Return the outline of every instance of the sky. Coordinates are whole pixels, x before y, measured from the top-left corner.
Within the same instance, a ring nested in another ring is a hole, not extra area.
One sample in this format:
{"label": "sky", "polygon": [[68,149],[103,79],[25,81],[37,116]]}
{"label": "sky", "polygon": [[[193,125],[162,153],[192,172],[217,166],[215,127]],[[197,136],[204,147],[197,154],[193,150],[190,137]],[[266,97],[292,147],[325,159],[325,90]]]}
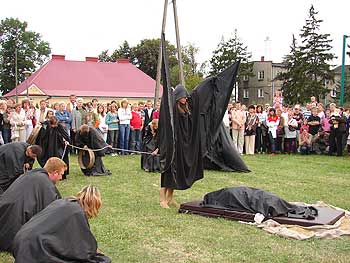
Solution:
{"label": "sky", "polygon": [[[333,41],[333,51],[338,58],[332,64],[341,64],[342,38],[344,34],[350,35],[350,0],[296,0],[292,1],[280,0],[246,0],[242,1],[228,0],[177,0],[181,46],[191,43],[199,48],[197,59],[200,63],[209,60],[213,52],[222,38],[229,38],[237,28],[241,40],[252,54],[253,60],[259,60],[261,56],[265,56],[265,60],[271,60],[275,62],[281,62],[284,55],[288,54],[293,34],[298,35],[305,22],[311,3],[319,13],[318,18],[323,19],[320,32],[330,34]],[[73,60],[83,60],[88,56],[96,56],[104,50],[114,50],[126,39],[131,46],[138,44],[140,40],[147,38],[160,38],[164,4],[164,0],[84,0],[34,0],[30,1],[18,0],[2,1],[0,8],[0,20],[10,16],[28,22],[28,29],[40,33],[43,40],[49,41],[53,54],[66,55],[66,59]],[[167,12],[166,39],[176,44],[173,11],[173,5],[169,3]]]}

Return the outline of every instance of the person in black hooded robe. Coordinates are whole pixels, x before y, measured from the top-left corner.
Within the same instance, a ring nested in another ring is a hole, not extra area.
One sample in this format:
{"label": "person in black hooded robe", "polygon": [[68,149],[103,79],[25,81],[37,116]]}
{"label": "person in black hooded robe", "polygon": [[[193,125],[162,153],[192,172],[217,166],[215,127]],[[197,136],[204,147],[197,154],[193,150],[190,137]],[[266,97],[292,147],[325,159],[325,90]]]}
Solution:
{"label": "person in black hooded robe", "polygon": [[[92,168],[88,169],[88,168],[83,169],[82,167],[81,169],[84,175],[91,176],[96,176],[111,175],[111,171],[106,169],[102,161],[102,158],[110,147],[104,140],[101,134],[93,128],[85,124],[80,127],[80,128],[76,135],[76,146],[83,148],[96,149],[102,149],[98,151],[94,151],[95,161]],[[82,160],[84,164],[89,163],[89,155],[87,151],[83,151],[83,155]]]}
{"label": "person in black hooded robe", "polygon": [[35,169],[27,172],[15,181],[0,198],[0,251],[12,251],[12,243],[15,236],[19,229],[35,215],[55,200],[61,198],[61,196],[55,185],[62,177],[66,168],[66,164],[60,159],[55,157],[51,157],[43,168]]}
{"label": "person in black hooded robe", "polygon": [[150,153],[151,154],[142,154],[141,157],[141,168],[148,172],[159,172],[160,170],[160,162],[158,154],[157,156],[158,150],[158,119],[153,119],[149,125],[145,128],[145,135],[142,142],[142,151]]}
{"label": "person in black hooded robe", "polygon": [[86,186],[77,194],[76,198],[62,199],[53,202],[43,210],[32,218],[29,222],[25,224],[17,234],[13,243],[13,253],[16,263],[56,262],[65,263],[76,262],[103,263],[107,263],[111,262],[110,258],[98,252],[96,239],[90,230],[88,219],[97,216],[101,203],[101,199],[100,194],[97,188],[93,186]]}
{"label": "person in black hooded robe", "polygon": [[24,142],[13,142],[0,146],[0,195],[7,190],[10,185],[21,175],[27,170],[31,170],[35,161],[35,158],[41,155],[42,149],[39,145],[30,145]]}
{"label": "person in black hooded robe", "polygon": [[41,146],[43,150],[41,155],[36,159],[42,168],[50,157],[57,157],[62,159],[67,165],[67,169],[61,179],[66,179],[66,177],[69,173],[69,151],[67,148],[67,144],[70,140],[69,136],[66,130],[58,121],[57,116],[51,116],[47,121],[43,122],[42,127],[36,140],[36,144]]}
{"label": "person in black hooded robe", "polygon": [[207,153],[209,148],[213,145],[217,138],[219,129],[229,100],[231,96],[239,66],[239,61],[216,76],[204,80],[188,95],[187,91],[182,85],[178,85],[174,91],[170,88],[169,74],[168,70],[164,35],[162,36],[163,58],[162,76],[163,78],[163,93],[162,97],[159,124],[159,148],[162,172],[161,176],[160,205],[164,208],[169,208],[168,204],[173,204],[177,206],[173,199],[173,194],[174,190],[184,190],[190,188],[194,182],[203,178],[203,158]]}

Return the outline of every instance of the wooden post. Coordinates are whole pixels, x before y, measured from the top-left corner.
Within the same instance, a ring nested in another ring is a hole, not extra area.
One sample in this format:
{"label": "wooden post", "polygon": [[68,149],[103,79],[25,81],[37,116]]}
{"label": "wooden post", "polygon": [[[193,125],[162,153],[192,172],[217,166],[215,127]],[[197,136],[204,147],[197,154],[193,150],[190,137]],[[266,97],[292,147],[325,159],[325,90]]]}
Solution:
{"label": "wooden post", "polygon": [[185,85],[182,59],[181,51],[180,36],[179,31],[178,18],[177,11],[176,0],[171,1],[173,2],[174,17],[175,25],[176,36],[177,48],[178,55],[179,71],[179,78],[180,82],[184,87]]}
{"label": "wooden post", "polygon": [[[160,46],[159,50],[157,66],[156,85],[155,89],[154,106],[155,107],[159,97],[159,92],[161,77],[162,56],[162,41],[160,41]],[[164,3],[163,19],[162,24],[161,36],[165,31],[167,14],[168,0],[165,0]]]}

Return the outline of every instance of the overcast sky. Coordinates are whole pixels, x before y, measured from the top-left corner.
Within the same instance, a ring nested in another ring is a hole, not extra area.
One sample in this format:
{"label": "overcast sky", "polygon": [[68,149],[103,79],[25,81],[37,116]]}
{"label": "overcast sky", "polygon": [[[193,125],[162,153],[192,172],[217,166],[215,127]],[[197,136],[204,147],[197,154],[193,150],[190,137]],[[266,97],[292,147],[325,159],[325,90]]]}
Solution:
{"label": "overcast sky", "polygon": [[[330,34],[333,40],[334,52],[338,58],[335,63],[340,64],[342,48],[342,34],[350,34],[350,0],[296,0],[292,1],[280,0],[245,0],[241,1],[229,0],[177,0],[180,32],[181,44],[193,43],[201,49],[197,58],[200,62],[210,59],[212,52],[220,41],[222,36],[229,38],[236,28],[241,39],[252,53],[254,60],[258,60],[263,55],[268,59],[277,62],[281,62],[284,55],[288,53],[292,38],[292,34],[298,34],[305,22],[309,9],[312,3],[319,12],[319,17],[325,21],[321,25],[321,32]],[[160,37],[164,0],[66,0],[54,1],[34,0],[30,1],[18,0],[1,1],[0,8],[0,18],[15,17],[28,22],[29,29],[40,33],[43,39],[49,42],[52,49],[52,54],[65,54],[67,59],[76,60],[84,60],[86,56],[97,56],[101,51],[106,49],[113,50],[126,40],[132,45],[136,45],[142,38],[156,38]],[[168,5],[166,38],[175,44],[175,35],[172,5]],[[263,41],[268,37],[270,42]]]}

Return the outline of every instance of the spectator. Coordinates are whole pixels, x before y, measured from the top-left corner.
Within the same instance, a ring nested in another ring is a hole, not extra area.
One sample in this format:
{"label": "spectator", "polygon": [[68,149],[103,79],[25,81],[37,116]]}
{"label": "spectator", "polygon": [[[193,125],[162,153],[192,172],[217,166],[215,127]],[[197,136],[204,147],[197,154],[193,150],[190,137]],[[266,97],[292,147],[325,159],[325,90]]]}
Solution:
{"label": "spectator", "polygon": [[4,118],[4,114],[6,111],[6,109],[7,105],[5,100],[0,100],[0,145],[4,144],[3,134]]}
{"label": "spectator", "polygon": [[246,114],[241,109],[241,104],[238,100],[235,105],[235,109],[232,112],[232,133],[233,143],[237,149],[240,154],[243,154],[244,134],[246,118]]}
{"label": "spectator", "polygon": [[26,122],[26,118],[24,114],[21,110],[21,104],[16,104],[15,107],[15,111],[10,115],[11,133],[11,140],[14,142],[25,142],[26,140],[26,132],[25,128]]}
{"label": "spectator", "polygon": [[69,98],[70,102],[67,104],[67,108],[66,108],[68,112],[69,110],[70,114],[74,108],[75,109],[77,105],[76,100],[76,98],[77,100],[76,95],[73,94],[69,96]]}
{"label": "spectator", "polygon": [[245,150],[246,154],[251,155],[255,154],[254,153],[256,128],[259,121],[257,116],[255,112],[255,106],[251,104],[248,108],[248,113],[245,125]]}
{"label": "spectator", "polygon": [[279,123],[279,118],[276,114],[276,112],[274,108],[270,108],[269,111],[269,115],[268,115],[266,123],[267,123],[269,137],[270,147],[270,151],[272,156],[275,155],[276,151],[276,146],[277,130]]}
{"label": "spectator", "polygon": [[[140,151],[141,149],[142,138],[141,137],[141,131],[143,127],[143,123],[141,110],[139,109],[137,104],[136,103],[132,105],[131,111],[132,117],[130,121],[131,136],[131,150],[133,150]],[[155,118],[153,114],[153,119],[157,119],[160,117]],[[156,112],[157,111],[153,112],[156,113]]]}
{"label": "spectator", "polygon": [[316,138],[313,142],[312,148],[313,146],[313,150],[316,154],[320,154],[327,153],[329,150],[329,133],[327,133],[321,128],[320,128]]}
{"label": "spectator", "polygon": [[66,110],[66,106],[65,102],[60,102],[59,105],[59,110],[55,112],[55,116],[57,117],[58,121],[58,123],[62,125],[70,138],[71,121],[72,123],[71,114]]}
{"label": "spectator", "polygon": [[34,109],[30,107],[30,103],[29,99],[24,99],[22,102],[22,107],[21,114],[25,116],[25,136],[26,138],[24,139],[28,139],[33,129],[33,119],[35,118],[35,114]]}
{"label": "spectator", "polygon": [[53,105],[53,107],[52,107],[54,111],[54,113],[57,113],[55,112],[59,110],[59,102],[55,102]]}
{"label": "spectator", "polygon": [[255,146],[256,152],[261,153],[266,152],[266,141],[267,135],[266,116],[267,118],[266,112],[263,111],[263,109],[262,105],[257,105],[256,110],[257,115],[258,119],[258,122],[256,130],[256,139]]}
{"label": "spectator", "polygon": [[294,114],[293,110],[289,110],[287,119],[285,119],[284,126],[285,132],[284,151],[284,152],[289,154],[297,152],[296,151],[296,139],[297,135],[296,130],[298,126],[298,125],[297,121],[293,118]]}
{"label": "spectator", "polygon": [[99,125],[99,119],[97,113],[95,113],[93,106],[91,102],[90,102],[88,103],[87,104],[87,109],[85,123],[86,124],[90,127],[97,128]]}
{"label": "spectator", "polygon": [[91,102],[93,110],[94,113],[97,114],[98,100],[95,98],[91,100],[93,101]]}
{"label": "spectator", "polygon": [[318,103],[315,96],[311,96],[310,100],[311,104],[316,104],[317,107],[318,105]]}
{"label": "spectator", "polygon": [[223,123],[225,127],[226,132],[229,134],[230,134],[230,113],[231,109],[230,104],[231,106],[233,105],[229,103],[226,111],[225,112],[223,119]]}
{"label": "spectator", "polygon": [[37,123],[42,123],[46,120],[45,119],[47,113],[48,107],[47,109],[47,104],[45,100],[41,100],[39,104],[40,104],[40,106],[39,110],[36,111],[36,117]]}
{"label": "spectator", "polygon": [[101,104],[100,103],[97,107],[97,112],[98,116],[99,124],[97,128],[99,132],[101,132],[102,135],[105,142],[107,141],[108,124],[107,126],[106,121],[106,115],[104,106]]}
{"label": "spectator", "polygon": [[303,113],[304,120],[308,120],[308,119],[311,115],[311,110],[312,106],[311,108],[311,103],[307,103],[306,106],[306,108]]}
{"label": "spectator", "polygon": [[[117,110],[117,104],[114,103],[110,105],[110,110],[106,115],[106,123],[108,126],[108,131],[109,143],[113,148],[117,148],[118,147],[119,131],[119,122]],[[113,150],[112,155],[113,157],[115,154]]]}
{"label": "spectator", "polygon": [[323,104],[319,103],[317,107],[318,109],[318,116],[320,117],[321,125],[323,122],[324,117],[325,119],[325,110]]}
{"label": "spectator", "polygon": [[331,115],[330,120],[331,128],[329,140],[330,140],[330,145],[329,154],[331,155],[335,152],[336,152],[338,157],[343,155],[343,141],[342,143],[343,138],[343,134],[344,134],[346,130],[345,125],[346,120],[345,117],[344,117],[339,114],[339,109],[335,109]]}
{"label": "spectator", "polygon": [[279,120],[279,124],[277,128],[276,146],[276,152],[281,153],[283,152],[283,150],[282,146],[285,133],[284,124],[285,120],[283,116],[282,115],[282,110],[279,106],[276,110],[276,115],[278,116]]}
{"label": "spectator", "polygon": [[[128,103],[127,99],[123,99],[121,102],[121,108],[118,109],[118,115],[120,123],[119,127],[120,137],[119,135],[120,148],[123,149],[127,150],[128,148],[130,132],[130,121],[132,117],[131,111],[129,107],[128,108]],[[127,152],[123,151],[120,153],[123,155],[127,155]],[[147,112],[146,116],[149,113]]]}
{"label": "spectator", "polygon": [[5,144],[11,142],[11,130],[10,117],[12,113],[13,109],[9,107],[8,106],[6,110],[3,114],[3,136],[4,142]]}
{"label": "spectator", "polygon": [[325,117],[323,119],[322,124],[322,128],[324,132],[330,133],[330,111],[328,108],[325,112]]}
{"label": "spectator", "polygon": [[152,121],[153,113],[156,110],[153,107],[152,101],[151,100],[147,100],[146,104],[146,108],[144,110],[145,115],[144,128]]}
{"label": "spectator", "polygon": [[309,154],[311,150],[312,140],[312,135],[308,133],[308,127],[307,125],[303,125],[300,130],[300,137],[299,139],[300,151],[302,155],[307,155]]}
{"label": "spectator", "polygon": [[[71,124],[72,132],[70,137],[71,137],[72,144],[75,145],[75,142],[76,134],[82,124],[85,124],[86,114],[86,110],[84,106],[83,108],[83,99],[81,98],[77,98],[76,101],[76,107],[72,109],[71,116],[72,121]],[[76,150],[72,149],[72,153],[73,152]]]}
{"label": "spectator", "polygon": [[161,102],[159,100],[156,104],[156,108],[153,112],[152,116],[152,120],[155,119],[159,119],[160,109]]}
{"label": "spectator", "polygon": [[[309,132],[312,136],[312,143],[318,136],[318,132],[321,126],[321,120],[319,116],[318,115],[318,109],[315,107],[314,109],[313,107],[311,111],[312,115],[308,118],[307,123],[309,131]],[[314,151],[313,147],[311,147],[311,151],[313,152]]]}
{"label": "spectator", "polygon": [[280,90],[276,90],[275,93],[273,101],[273,107],[276,109],[282,107],[283,100],[282,95]]}

